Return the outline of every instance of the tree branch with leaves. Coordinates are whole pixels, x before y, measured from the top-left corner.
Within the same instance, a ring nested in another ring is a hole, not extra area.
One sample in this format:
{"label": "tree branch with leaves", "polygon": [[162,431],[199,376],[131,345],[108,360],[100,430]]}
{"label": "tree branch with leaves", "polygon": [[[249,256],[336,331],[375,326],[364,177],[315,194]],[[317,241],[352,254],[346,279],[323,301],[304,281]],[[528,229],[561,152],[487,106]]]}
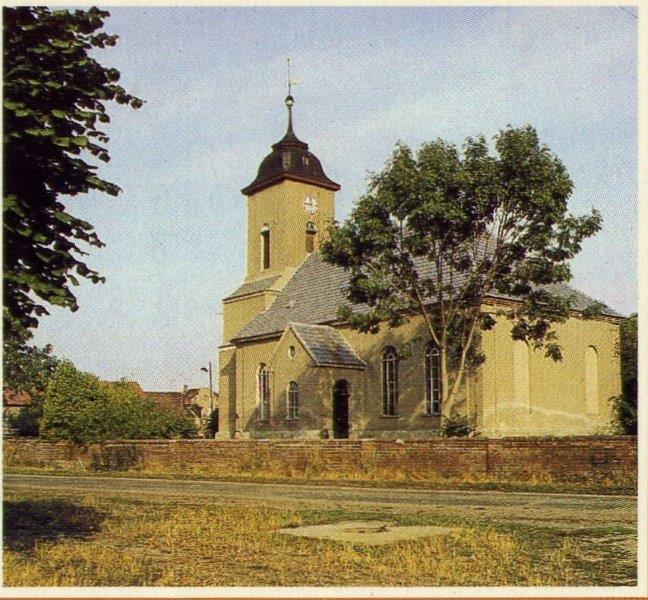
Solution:
{"label": "tree branch with leaves", "polygon": [[110,13],[96,8],[75,11],[23,6],[3,9],[4,57],[4,192],[3,202],[4,252],[4,338],[26,339],[42,315],[49,314],[43,302],[75,310],[79,307],[71,288],[85,278],[96,284],[104,279],[83,261],[88,246],[103,247],[102,243],[91,224],[73,216],[67,211],[62,199],[95,190],[115,196],[121,191],[118,186],[97,176],[98,166],[83,159],[88,155],[102,162],[110,161],[106,145],[110,138],[100,127],[110,122],[105,103],[112,101],[135,108],[142,107],[142,100],[128,93],[119,84],[119,70],[104,67],[92,57],[92,51],[116,45],[117,36],[99,32]]}

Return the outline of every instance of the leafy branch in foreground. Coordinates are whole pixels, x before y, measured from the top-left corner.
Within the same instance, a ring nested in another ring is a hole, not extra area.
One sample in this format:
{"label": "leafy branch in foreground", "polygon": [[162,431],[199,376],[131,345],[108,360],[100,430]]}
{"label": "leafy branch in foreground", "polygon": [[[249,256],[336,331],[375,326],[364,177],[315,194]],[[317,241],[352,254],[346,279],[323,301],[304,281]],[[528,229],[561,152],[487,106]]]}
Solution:
{"label": "leafy branch in foreground", "polygon": [[97,176],[97,166],[89,164],[82,158],[84,151],[104,163],[110,159],[105,145],[110,139],[100,127],[110,122],[105,103],[111,101],[137,108],[143,106],[140,99],[127,93],[119,83],[119,70],[104,67],[90,55],[93,50],[115,45],[118,36],[98,32],[109,13],[94,7],[87,10],[52,10],[46,7],[24,7],[3,8],[4,58],[4,195],[3,199],[4,237],[4,337],[29,338],[25,331],[37,326],[39,317],[48,313],[46,307],[33,296],[47,303],[75,310],[79,307],[70,286],[76,286],[84,278],[96,283],[104,280],[80,258],[87,254],[80,244],[98,247],[104,246],[90,223],[70,215],[59,197],[73,196],[95,190],[115,196],[120,192],[120,187]]}

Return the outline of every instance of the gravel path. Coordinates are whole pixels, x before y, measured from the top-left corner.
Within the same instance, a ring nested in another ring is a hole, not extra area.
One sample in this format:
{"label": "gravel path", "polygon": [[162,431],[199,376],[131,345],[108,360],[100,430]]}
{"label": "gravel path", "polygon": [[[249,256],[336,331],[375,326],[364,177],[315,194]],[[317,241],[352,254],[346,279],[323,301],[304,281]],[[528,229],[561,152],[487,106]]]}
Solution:
{"label": "gravel path", "polygon": [[203,498],[233,502],[242,501],[286,508],[308,505],[327,509],[348,508],[399,512],[403,511],[436,515],[464,517],[573,529],[614,526],[636,527],[637,498],[629,496],[617,496],[478,491],[459,491],[328,486],[324,487],[303,485],[132,478],[89,476],[82,477],[5,474],[3,484],[6,490],[47,490],[71,492],[104,492],[108,495],[144,497],[150,501],[158,500],[183,502]]}

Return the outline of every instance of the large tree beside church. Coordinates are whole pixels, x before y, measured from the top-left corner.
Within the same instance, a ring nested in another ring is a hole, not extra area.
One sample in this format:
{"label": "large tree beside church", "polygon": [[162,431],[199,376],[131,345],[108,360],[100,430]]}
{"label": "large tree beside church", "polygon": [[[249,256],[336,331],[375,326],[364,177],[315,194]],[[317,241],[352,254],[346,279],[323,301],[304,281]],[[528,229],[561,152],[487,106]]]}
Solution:
{"label": "large tree beside church", "polygon": [[[583,240],[599,231],[602,219],[596,210],[582,217],[570,214],[567,203],[574,186],[562,162],[539,140],[536,130],[529,126],[518,128],[507,127],[495,137],[493,153],[484,137],[467,139],[462,149],[442,140],[423,144],[415,153],[405,144],[398,144],[383,171],[372,176],[367,194],[361,198],[346,221],[330,227],[330,238],[323,246],[324,259],[349,271],[348,304],[340,308],[339,316],[359,331],[377,333],[382,323],[394,328],[421,314],[440,355],[442,402],[451,409],[468,371],[484,359],[479,349],[480,331],[491,329],[499,317],[512,320],[512,338],[523,340],[555,360],[561,360],[561,345],[551,325],[568,320],[571,299],[556,285],[571,280],[570,261],[580,250]],[[491,311],[485,308],[493,295],[516,299]],[[584,312],[589,317],[600,310],[599,304]]]}
{"label": "large tree beside church", "polygon": [[101,9],[73,10],[23,6],[3,9],[4,56],[4,188],[3,207],[4,257],[4,337],[26,341],[41,315],[48,314],[45,303],[75,310],[79,307],[72,289],[84,278],[96,284],[103,278],[83,261],[89,246],[104,246],[91,224],[70,214],[63,199],[95,190],[117,196],[121,188],[99,176],[97,164],[86,163],[86,158],[107,162],[110,158],[105,144],[110,140],[101,127],[110,121],[105,103],[112,100],[138,109],[143,101],[126,92],[119,83],[119,70],[102,66],[94,57],[94,51],[115,45],[117,37],[100,31],[109,13]]}

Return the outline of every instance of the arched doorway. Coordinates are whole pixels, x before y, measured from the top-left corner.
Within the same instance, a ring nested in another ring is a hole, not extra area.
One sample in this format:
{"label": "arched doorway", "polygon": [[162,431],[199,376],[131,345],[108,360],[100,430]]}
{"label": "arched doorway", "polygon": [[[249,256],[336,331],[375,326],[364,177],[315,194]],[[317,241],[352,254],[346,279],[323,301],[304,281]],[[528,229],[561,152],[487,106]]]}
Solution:
{"label": "arched doorway", "polygon": [[349,437],[349,386],[347,380],[339,380],[334,383],[333,390],[332,408],[333,412],[333,437],[336,439],[345,439]]}

